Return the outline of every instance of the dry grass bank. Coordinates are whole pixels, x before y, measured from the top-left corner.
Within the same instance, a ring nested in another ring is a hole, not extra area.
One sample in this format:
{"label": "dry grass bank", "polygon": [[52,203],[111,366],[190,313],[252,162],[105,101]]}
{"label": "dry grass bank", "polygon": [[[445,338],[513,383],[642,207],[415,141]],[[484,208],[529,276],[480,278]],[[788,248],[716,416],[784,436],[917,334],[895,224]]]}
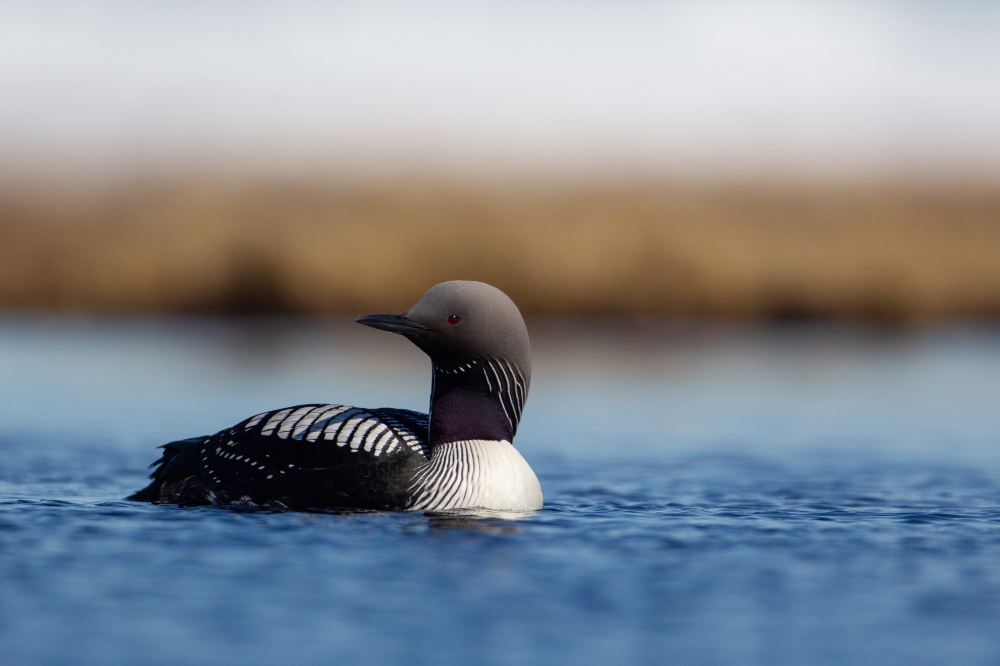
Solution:
{"label": "dry grass bank", "polygon": [[526,312],[555,314],[670,314],[749,317],[806,316],[911,318],[1000,315],[1000,189],[836,188],[709,188],[639,185],[632,187],[489,187],[401,184],[360,185],[217,182],[132,185],[70,195],[57,189],[0,187],[0,308],[73,311],[286,312],[358,313],[402,310],[433,283],[454,278],[479,279],[502,287]]}

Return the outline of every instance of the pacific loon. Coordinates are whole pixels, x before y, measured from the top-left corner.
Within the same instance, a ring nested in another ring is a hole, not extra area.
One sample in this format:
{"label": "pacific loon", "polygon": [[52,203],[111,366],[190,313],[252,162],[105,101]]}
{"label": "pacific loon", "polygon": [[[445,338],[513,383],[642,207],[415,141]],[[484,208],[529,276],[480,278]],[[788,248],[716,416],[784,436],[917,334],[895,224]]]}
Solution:
{"label": "pacific loon", "polygon": [[541,509],[543,496],[535,473],[512,445],[530,386],[530,344],[525,324],[515,304],[501,290],[481,282],[453,281],[440,284],[427,291],[416,305],[402,315],[371,315],[358,318],[356,322],[406,336],[432,359],[432,379],[429,414],[394,408],[367,409],[331,404],[309,404],[261,413],[216,434],[167,443],[161,458],[153,463],[152,483],[128,498],[161,504],[237,506],[297,509],[353,508],[412,511],[474,510],[525,511]]}

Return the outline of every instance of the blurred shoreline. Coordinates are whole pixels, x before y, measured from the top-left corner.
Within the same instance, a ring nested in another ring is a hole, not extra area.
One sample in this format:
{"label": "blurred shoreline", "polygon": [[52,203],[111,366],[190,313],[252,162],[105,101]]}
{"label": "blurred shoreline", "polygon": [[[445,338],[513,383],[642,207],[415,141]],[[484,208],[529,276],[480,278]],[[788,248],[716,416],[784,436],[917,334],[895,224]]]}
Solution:
{"label": "blurred shoreline", "polygon": [[206,177],[198,179],[138,179],[99,184],[27,182],[9,178],[0,183],[0,310],[104,313],[343,314],[405,310],[430,284],[449,279],[478,279],[503,288],[526,313],[535,315],[674,316],[753,318],[866,318],[899,321],[950,318],[1000,317],[1000,186],[948,184],[699,184],[645,180],[613,183],[384,179]]}

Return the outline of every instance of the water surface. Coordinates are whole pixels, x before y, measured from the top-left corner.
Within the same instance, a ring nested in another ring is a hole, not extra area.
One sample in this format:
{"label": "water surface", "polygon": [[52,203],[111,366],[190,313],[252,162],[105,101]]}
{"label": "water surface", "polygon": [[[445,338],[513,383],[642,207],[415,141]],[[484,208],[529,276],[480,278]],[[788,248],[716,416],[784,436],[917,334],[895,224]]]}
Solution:
{"label": "water surface", "polygon": [[85,320],[10,318],[0,321],[0,648],[3,664],[417,663],[996,664],[1000,654],[1000,327],[983,325],[899,329],[868,325],[530,322],[536,359],[531,393],[517,444],[539,475],[547,499],[543,512],[516,522],[373,513],[343,515],[251,512],[138,505],[121,499],[141,485],[160,442],[219,430],[263,409],[315,401],[425,408],[429,363],[404,340],[334,320]]}

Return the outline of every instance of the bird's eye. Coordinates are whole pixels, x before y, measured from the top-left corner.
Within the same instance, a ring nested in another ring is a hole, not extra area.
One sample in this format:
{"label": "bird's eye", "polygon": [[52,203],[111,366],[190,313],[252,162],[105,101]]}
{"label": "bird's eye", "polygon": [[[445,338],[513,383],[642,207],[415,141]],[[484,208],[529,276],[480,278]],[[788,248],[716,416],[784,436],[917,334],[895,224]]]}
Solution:
{"label": "bird's eye", "polygon": [[449,316],[447,321],[451,325],[457,325],[461,320],[459,316],[457,315],[452,315],[450,316]]}

